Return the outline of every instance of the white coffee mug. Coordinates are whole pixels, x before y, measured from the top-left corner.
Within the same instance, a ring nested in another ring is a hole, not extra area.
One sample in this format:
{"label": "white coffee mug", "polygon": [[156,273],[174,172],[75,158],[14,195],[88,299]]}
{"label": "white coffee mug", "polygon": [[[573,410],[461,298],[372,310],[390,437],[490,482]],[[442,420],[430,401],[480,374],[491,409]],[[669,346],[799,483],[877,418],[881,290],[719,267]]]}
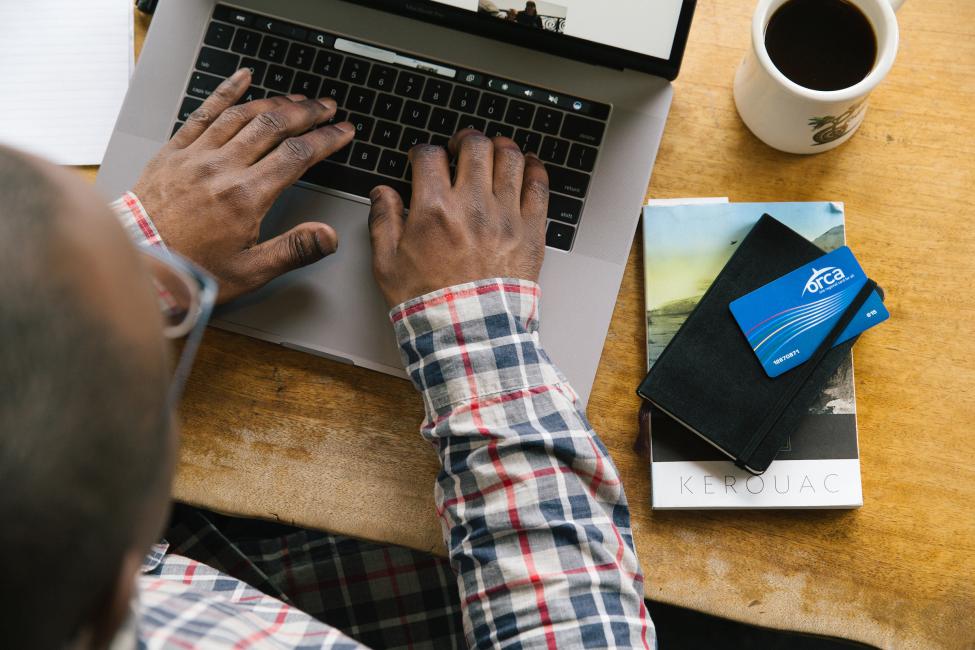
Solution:
{"label": "white coffee mug", "polygon": [[861,81],[851,87],[830,91],[816,90],[804,87],[792,81],[776,68],[765,48],[765,30],[772,16],[787,0],[759,0],[752,22],[752,46],[737,71],[734,84],[734,97],[739,114],[746,125],[757,137],[770,146],[785,152],[801,154],[819,153],[837,147],[851,137],[863,121],[870,92],[882,81],[892,67],[898,47],[898,26],[894,12],[905,0],[848,0],[862,11],[872,26],[877,40],[877,56],[873,68]]}

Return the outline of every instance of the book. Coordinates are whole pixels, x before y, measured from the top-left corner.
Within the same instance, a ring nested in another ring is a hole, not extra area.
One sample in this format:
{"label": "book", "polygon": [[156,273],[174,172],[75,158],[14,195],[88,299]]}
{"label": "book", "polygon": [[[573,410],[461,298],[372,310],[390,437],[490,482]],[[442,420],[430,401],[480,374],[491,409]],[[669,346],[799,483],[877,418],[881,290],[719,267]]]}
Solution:
{"label": "book", "polygon": [[[844,508],[862,506],[852,362],[848,347],[833,355],[835,370],[822,378],[823,388],[811,396],[809,406],[798,416],[798,426],[763,475],[757,476],[735,466],[726,455],[656,408],[649,412],[652,501],[653,508],[791,508],[803,507]],[[747,204],[711,204],[648,206],[644,216],[644,233],[648,339],[648,368],[652,366],[764,212],[769,213],[826,252],[845,244],[843,205],[836,203]]]}

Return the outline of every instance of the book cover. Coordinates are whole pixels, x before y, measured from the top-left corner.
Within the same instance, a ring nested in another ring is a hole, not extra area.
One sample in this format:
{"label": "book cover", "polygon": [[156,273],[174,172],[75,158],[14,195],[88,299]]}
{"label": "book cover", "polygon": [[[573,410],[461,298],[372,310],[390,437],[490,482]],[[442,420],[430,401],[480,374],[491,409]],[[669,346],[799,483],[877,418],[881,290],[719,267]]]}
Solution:
{"label": "book cover", "polygon": [[[789,438],[769,469],[759,477],[737,467],[722,453],[661,412],[652,410],[650,436],[652,507],[660,509],[765,508],[845,508],[862,506],[852,361],[849,357],[828,383],[820,399],[812,405],[797,432]],[[655,205],[646,207],[643,226],[645,253],[648,368],[655,361],[763,212],[771,215],[828,252],[845,244],[843,205],[838,203],[823,203]]]}

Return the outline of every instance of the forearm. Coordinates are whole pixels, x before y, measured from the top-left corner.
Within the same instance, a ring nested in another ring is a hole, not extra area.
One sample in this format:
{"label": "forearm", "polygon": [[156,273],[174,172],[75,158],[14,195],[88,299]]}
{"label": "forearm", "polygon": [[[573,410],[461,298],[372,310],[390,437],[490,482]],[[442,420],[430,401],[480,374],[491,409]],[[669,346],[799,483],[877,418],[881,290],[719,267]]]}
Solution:
{"label": "forearm", "polygon": [[491,280],[451,288],[408,303],[393,311],[393,318],[411,377],[423,394],[427,413],[422,432],[437,448],[444,465],[435,494],[452,562],[457,571],[468,639],[473,647],[501,646],[518,642],[524,647],[641,647],[653,644],[653,629],[644,607],[642,580],[631,537],[628,507],[617,471],[579,408],[573,391],[537,343],[537,286],[527,282]]}

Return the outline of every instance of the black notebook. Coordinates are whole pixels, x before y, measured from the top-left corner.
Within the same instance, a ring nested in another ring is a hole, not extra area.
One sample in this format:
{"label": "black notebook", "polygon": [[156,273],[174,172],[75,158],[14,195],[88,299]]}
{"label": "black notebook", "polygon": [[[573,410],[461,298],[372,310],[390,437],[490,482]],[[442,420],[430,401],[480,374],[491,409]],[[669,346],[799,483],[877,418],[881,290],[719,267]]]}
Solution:
{"label": "black notebook", "polygon": [[819,356],[773,379],[766,374],[728,308],[731,302],[826,254],[822,250],[791,229],[766,214],[757,222],[653,366],[636,392],[668,415],[715,446],[748,471],[758,474],[766,470],[787,438],[795,431],[828,381],[848,358],[854,339],[835,347],[824,345]]}

